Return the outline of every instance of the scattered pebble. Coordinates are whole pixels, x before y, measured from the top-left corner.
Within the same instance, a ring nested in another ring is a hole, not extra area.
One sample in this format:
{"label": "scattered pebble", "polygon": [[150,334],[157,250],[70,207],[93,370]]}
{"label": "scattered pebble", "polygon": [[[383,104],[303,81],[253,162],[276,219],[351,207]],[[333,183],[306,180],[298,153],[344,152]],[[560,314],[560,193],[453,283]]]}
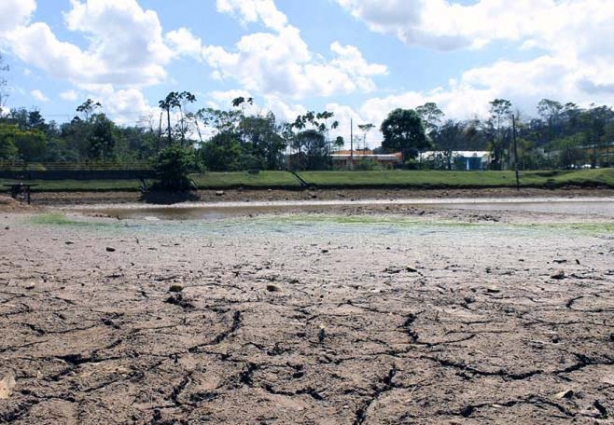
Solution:
{"label": "scattered pebble", "polygon": [[9,372],[0,382],[0,399],[8,399],[12,394],[14,388],[16,384],[15,378],[13,374]]}
{"label": "scattered pebble", "polygon": [[566,276],[565,272],[563,270],[559,270],[551,276],[551,279],[560,280],[564,279]]}
{"label": "scattered pebble", "polygon": [[281,288],[279,286],[271,284],[269,284],[266,286],[266,290],[270,292],[280,292],[281,290]]}

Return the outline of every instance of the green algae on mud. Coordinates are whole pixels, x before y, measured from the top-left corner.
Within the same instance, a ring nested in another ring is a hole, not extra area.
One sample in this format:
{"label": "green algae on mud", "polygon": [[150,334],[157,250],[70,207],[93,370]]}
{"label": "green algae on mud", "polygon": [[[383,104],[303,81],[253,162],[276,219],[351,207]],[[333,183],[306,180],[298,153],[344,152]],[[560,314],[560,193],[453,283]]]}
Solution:
{"label": "green algae on mud", "polygon": [[89,217],[76,217],[70,217],[63,213],[54,212],[52,213],[36,214],[27,219],[28,223],[44,226],[69,227],[92,228],[90,229],[103,228],[115,228],[126,227],[118,222],[104,221]]}
{"label": "green algae on mud", "polygon": [[383,235],[395,233],[413,235],[421,235],[429,233],[449,233],[450,237],[472,235],[479,236],[510,234],[532,236],[551,233],[557,233],[561,235],[614,236],[614,223],[608,222],[575,221],[571,222],[535,221],[524,220],[508,222],[478,221],[469,221],[462,217],[438,216],[410,216],[394,214],[302,213],[267,214],[255,216],[217,218],[210,220],[205,219],[179,220],[161,220],[135,219],[117,220],[110,217],[100,218],[53,212],[30,216],[27,222],[35,225],[92,230],[131,232],[179,233],[187,232],[213,236],[259,234],[291,234],[302,235],[313,233],[329,234],[352,233],[367,235]]}

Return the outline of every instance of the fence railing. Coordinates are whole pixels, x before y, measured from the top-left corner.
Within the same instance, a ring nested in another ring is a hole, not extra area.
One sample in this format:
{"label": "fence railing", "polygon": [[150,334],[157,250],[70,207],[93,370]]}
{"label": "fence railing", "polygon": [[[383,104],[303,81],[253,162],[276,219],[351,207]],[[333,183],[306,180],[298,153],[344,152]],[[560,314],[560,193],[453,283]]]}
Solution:
{"label": "fence railing", "polygon": [[48,171],[124,171],[128,170],[133,171],[147,171],[152,170],[151,163],[147,162],[41,162],[31,163],[19,161],[0,161],[0,171],[12,171],[17,172],[22,171],[26,172],[31,171],[43,172]]}

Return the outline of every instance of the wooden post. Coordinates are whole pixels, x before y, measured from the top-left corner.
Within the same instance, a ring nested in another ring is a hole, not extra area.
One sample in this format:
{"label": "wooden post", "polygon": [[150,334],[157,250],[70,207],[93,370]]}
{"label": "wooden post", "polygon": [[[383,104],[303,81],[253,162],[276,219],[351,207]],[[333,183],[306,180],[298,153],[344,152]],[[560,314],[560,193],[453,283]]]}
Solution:
{"label": "wooden post", "polygon": [[354,158],[353,151],[353,119],[351,119],[350,139],[351,144],[350,148],[351,146],[350,153],[351,151],[350,158],[350,169],[353,170],[354,168],[354,161],[353,156]]}

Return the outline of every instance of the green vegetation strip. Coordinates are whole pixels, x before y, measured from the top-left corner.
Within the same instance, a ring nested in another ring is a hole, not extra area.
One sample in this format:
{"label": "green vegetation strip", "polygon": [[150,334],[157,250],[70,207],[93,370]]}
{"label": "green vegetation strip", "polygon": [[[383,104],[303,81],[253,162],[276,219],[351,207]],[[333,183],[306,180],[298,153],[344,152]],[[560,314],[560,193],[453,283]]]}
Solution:
{"label": "green vegetation strip", "polygon": [[78,218],[66,216],[65,214],[59,213],[47,213],[43,214],[38,214],[28,218],[28,222],[36,225],[49,226],[72,227],[76,227],[84,229],[94,229],[105,228],[109,229],[126,227],[124,225],[117,222],[103,221],[93,220],[89,218]]}
{"label": "green vegetation strip", "polygon": [[[297,173],[309,184],[321,188],[351,189],[356,188],[388,188],[433,189],[516,187],[514,171],[413,171],[391,170],[387,171],[314,171]],[[211,172],[189,175],[198,188],[202,190],[218,190],[238,188],[251,189],[300,189],[301,185],[295,176],[286,171],[262,171],[257,173],[243,172]],[[520,173],[520,187],[551,188],[567,186],[590,187],[605,187],[614,188],[614,167],[605,169],[558,171],[529,171]],[[120,191],[140,191],[140,182],[135,179],[122,180],[118,179],[109,180],[33,180],[27,182],[34,185],[32,191],[37,192]],[[14,180],[0,179],[1,185],[13,183]],[[1,187],[8,193],[8,187]],[[148,186],[155,182],[150,180]]]}
{"label": "green vegetation strip", "polygon": [[210,172],[202,174],[193,174],[189,176],[196,184],[199,189],[214,189],[237,188],[239,187],[257,189],[280,188],[296,189],[300,188],[300,183],[291,173],[284,171],[261,171],[256,173],[244,172]]}
{"label": "green vegetation strip", "polygon": [[[123,191],[127,192],[134,191],[138,191],[140,187],[138,180],[120,180],[111,179],[109,180],[28,180],[27,183],[32,185],[32,192],[92,192],[115,191]],[[16,180],[0,179],[0,184],[3,191],[8,192],[10,188],[3,186],[6,184],[11,184],[16,182]]]}
{"label": "green vegetation strip", "polygon": [[[479,188],[516,187],[515,173],[512,171],[396,171],[376,171],[354,172],[349,171],[307,172],[300,173],[301,177],[310,184],[320,187],[338,187],[355,188],[379,187],[430,188]],[[577,186],[599,186],[614,187],[614,169],[598,169],[594,170],[552,171],[529,171],[520,173],[520,187],[535,187],[552,188],[570,185]]]}

